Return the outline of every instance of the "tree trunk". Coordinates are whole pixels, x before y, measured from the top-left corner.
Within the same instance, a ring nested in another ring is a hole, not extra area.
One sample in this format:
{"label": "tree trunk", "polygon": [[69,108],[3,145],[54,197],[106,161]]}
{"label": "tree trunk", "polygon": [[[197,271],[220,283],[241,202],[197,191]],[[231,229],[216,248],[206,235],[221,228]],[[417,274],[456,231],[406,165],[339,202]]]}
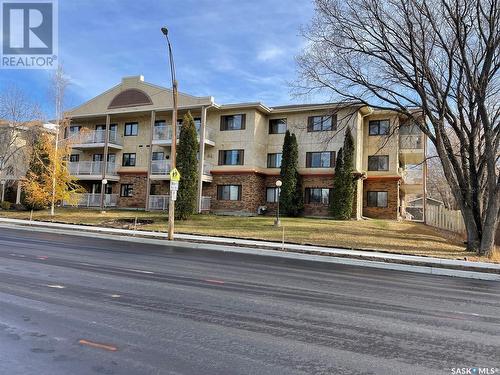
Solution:
{"label": "tree trunk", "polygon": [[480,255],[484,255],[490,258],[493,254],[495,247],[495,241],[496,233],[498,225],[498,216],[499,206],[498,197],[494,197],[489,200],[487,208],[485,211],[485,217],[483,226],[482,231],[481,242],[479,252]]}
{"label": "tree trunk", "polygon": [[467,239],[467,243],[466,250],[472,252],[478,252],[479,254],[481,242],[481,236],[477,226],[476,220],[475,222],[472,212],[469,210],[462,210],[462,216],[463,216],[466,229]]}

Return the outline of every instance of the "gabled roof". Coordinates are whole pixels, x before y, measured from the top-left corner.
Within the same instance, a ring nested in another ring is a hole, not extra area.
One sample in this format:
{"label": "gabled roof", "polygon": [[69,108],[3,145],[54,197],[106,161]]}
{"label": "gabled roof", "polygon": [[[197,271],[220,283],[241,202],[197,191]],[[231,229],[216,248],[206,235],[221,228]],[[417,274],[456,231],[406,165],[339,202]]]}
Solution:
{"label": "gabled roof", "polygon": [[[95,116],[100,116],[108,114],[115,114],[157,110],[155,111],[167,110],[173,108],[172,97],[172,90],[149,83],[145,82],[143,76],[124,77],[121,83],[66,113],[67,116],[73,118]],[[198,97],[178,92],[178,105],[180,109],[185,108],[199,107],[203,105],[209,105],[213,104],[213,97]]]}

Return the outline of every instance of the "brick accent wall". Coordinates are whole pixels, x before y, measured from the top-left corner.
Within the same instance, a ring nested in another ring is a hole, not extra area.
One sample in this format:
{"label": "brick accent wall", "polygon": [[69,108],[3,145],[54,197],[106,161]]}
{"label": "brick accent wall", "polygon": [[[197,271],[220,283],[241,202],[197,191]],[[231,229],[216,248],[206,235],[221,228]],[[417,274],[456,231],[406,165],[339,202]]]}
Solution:
{"label": "brick accent wall", "polygon": [[[364,181],[363,198],[363,215],[370,218],[389,219],[398,219],[399,193],[399,181],[390,179],[368,179]],[[368,191],[388,191],[388,203],[387,207],[367,207],[367,199]]]}
{"label": "brick accent wall", "polygon": [[[257,214],[258,207],[266,204],[265,199],[265,177],[257,173],[243,173],[239,174],[213,174],[213,183],[203,185],[203,196],[207,196],[211,197],[211,211],[216,212],[221,212],[232,211],[251,214]],[[235,201],[217,200],[217,185],[241,185],[241,200]]]}
{"label": "brick accent wall", "polygon": [[[333,188],[333,175],[319,176],[311,176],[305,175],[301,177],[304,191],[304,201],[305,203],[305,188]],[[329,208],[327,204],[317,203],[310,203],[308,204],[304,203],[304,212],[304,216],[329,216]]]}
{"label": "brick accent wall", "polygon": [[[117,186],[118,201],[117,206],[123,208],[145,208],[146,200],[147,179],[147,175],[143,173],[139,174],[121,174],[119,183],[116,184]],[[133,197],[121,197],[120,194],[121,184],[133,184]]]}

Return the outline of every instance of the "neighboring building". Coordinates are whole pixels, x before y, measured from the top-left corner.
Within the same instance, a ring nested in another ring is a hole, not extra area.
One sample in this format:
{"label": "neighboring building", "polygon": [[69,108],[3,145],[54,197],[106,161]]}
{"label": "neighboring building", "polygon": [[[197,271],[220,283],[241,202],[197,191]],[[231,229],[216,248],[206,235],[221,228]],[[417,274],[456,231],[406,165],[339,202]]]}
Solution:
{"label": "neighboring building", "polygon": [[[212,97],[197,97],[179,93],[179,120],[189,110],[194,117],[200,140],[198,211],[206,211],[245,214],[257,214],[259,207],[266,206],[271,213],[276,205],[275,182],[279,177],[283,137],[287,128],[296,134],[299,146],[299,171],[303,179],[305,215],[327,216],[336,156],[343,143],[345,125],[350,126],[355,140],[356,151],[355,170],[364,177],[358,180],[354,216],[395,219],[404,215],[405,200],[423,196],[425,180],[422,166],[425,158],[425,139],[420,130],[400,124],[398,114],[392,111],[375,111],[368,107],[359,105],[341,109],[335,104],[296,105],[268,107],[260,103],[218,105]],[[170,90],[144,82],[142,76],[124,78],[120,84],[67,113],[72,122],[64,137],[71,140],[73,150],[69,165],[72,172],[89,193],[81,198],[82,206],[99,206],[102,199],[105,205],[123,208],[166,209],[168,200],[171,140],[172,103]]]}

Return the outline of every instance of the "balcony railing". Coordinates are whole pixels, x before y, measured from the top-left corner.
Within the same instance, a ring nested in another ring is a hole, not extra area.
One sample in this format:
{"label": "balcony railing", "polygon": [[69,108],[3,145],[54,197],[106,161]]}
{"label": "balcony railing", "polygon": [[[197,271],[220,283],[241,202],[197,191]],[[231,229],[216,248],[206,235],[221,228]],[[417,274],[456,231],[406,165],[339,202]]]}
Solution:
{"label": "balcony railing", "polygon": [[170,196],[168,195],[150,195],[149,198],[149,209],[152,210],[164,210],[168,209],[168,207]]}
{"label": "balcony railing", "polygon": [[[171,125],[162,125],[158,126],[155,126],[153,130],[153,140],[158,141],[167,141],[167,142],[172,140],[173,131]],[[213,140],[213,131],[209,128],[205,128],[205,135],[207,140]],[[179,125],[176,129],[177,139],[179,139],[180,131],[181,127]],[[199,139],[199,129],[197,129],[198,141]]]}
{"label": "balcony railing", "polygon": [[201,211],[209,211],[210,209],[211,198],[209,197],[203,196],[201,199]]}
{"label": "balcony railing", "polygon": [[[83,161],[79,162],[69,162],[68,167],[70,174],[75,176],[82,175],[102,175],[104,166],[104,162],[98,161]],[[117,175],[117,165],[112,162],[107,162],[106,175]]]}
{"label": "balcony railing", "polygon": [[415,150],[418,149],[422,149],[424,148],[423,137],[422,135],[400,135],[399,138],[399,145],[400,149],[411,149]]}
{"label": "balcony railing", "polygon": [[[97,130],[87,131],[82,131],[70,134],[69,139],[75,144],[97,144],[104,143],[105,139],[106,131],[102,129]],[[109,143],[121,145],[121,141],[119,138],[116,130],[112,131],[109,131]]]}
{"label": "balcony railing", "polygon": [[211,175],[211,171],[213,168],[213,164],[209,163],[204,163],[203,168],[203,175],[209,176]]}
{"label": "balcony railing", "polygon": [[415,169],[409,169],[411,170],[407,170],[403,171],[403,180],[405,184],[423,184],[423,170]]}
{"label": "balcony railing", "polygon": [[[78,194],[78,200],[76,205],[79,207],[100,207],[101,203],[101,194],[99,193],[96,194],[92,193],[84,193],[82,194]],[[104,207],[114,207],[117,205],[118,195],[116,194],[104,194]],[[69,202],[64,201],[62,206],[70,206]]]}
{"label": "balcony railing", "polygon": [[151,174],[154,175],[165,175],[169,173],[171,169],[171,165],[170,161],[166,160],[153,160],[151,163]]}

